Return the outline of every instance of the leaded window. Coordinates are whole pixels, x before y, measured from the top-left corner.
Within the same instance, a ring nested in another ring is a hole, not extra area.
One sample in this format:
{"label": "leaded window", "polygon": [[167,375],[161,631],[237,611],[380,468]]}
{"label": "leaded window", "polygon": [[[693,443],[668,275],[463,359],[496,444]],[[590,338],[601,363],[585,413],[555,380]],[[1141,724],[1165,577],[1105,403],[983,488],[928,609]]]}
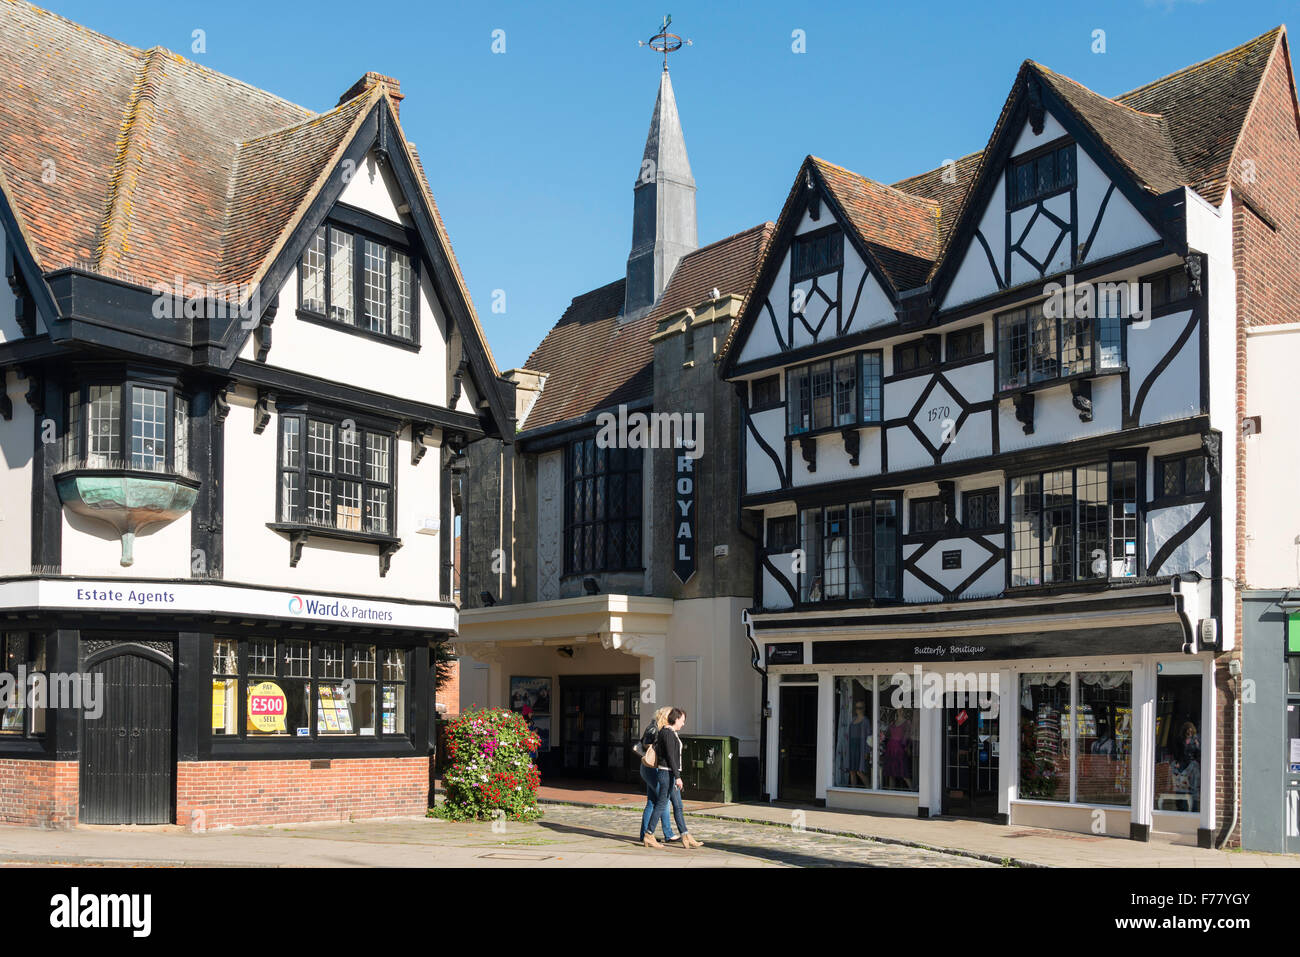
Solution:
{"label": "leaded window", "polygon": [[805,554],[804,569],[799,575],[800,601],[811,603],[837,600],[897,600],[900,596],[900,502],[896,496],[880,496],[858,502],[802,510],[799,517],[800,545]]}
{"label": "leaded window", "polygon": [[413,342],[416,337],[417,298],[418,281],[414,261],[409,253],[380,240],[329,224],[319,228],[310,241],[299,265],[299,307],[304,314],[328,319],[336,323],[386,338]]}
{"label": "leaded window", "polygon": [[642,450],[600,446],[593,436],[571,441],[566,451],[565,564],[567,574],[601,571],[639,570],[643,567],[642,548]]}
{"label": "leaded window", "polygon": [[387,536],[392,535],[393,477],[391,467],[392,434],[362,427],[347,419],[339,422],[305,414],[281,414],[280,419],[280,454],[279,515],[282,522]]}
{"label": "leaded window", "polygon": [[1057,147],[1014,162],[1007,169],[1007,209],[1017,208],[1066,190],[1076,183],[1076,160],[1074,143],[1067,143]]}

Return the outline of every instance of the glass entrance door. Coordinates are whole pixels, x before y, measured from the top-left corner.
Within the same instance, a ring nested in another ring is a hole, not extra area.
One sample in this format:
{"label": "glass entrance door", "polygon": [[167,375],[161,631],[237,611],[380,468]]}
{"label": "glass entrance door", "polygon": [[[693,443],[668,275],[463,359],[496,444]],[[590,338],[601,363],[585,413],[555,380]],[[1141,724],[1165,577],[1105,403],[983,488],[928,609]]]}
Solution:
{"label": "glass entrance door", "polygon": [[641,734],[639,708],[639,678],[634,675],[560,677],[563,775],[639,783],[639,771],[635,754],[631,749]]}
{"label": "glass entrance door", "polygon": [[964,706],[952,701],[944,710],[943,810],[945,814],[992,818],[998,816],[999,740],[999,710],[996,703],[988,710],[980,710],[972,694]]}

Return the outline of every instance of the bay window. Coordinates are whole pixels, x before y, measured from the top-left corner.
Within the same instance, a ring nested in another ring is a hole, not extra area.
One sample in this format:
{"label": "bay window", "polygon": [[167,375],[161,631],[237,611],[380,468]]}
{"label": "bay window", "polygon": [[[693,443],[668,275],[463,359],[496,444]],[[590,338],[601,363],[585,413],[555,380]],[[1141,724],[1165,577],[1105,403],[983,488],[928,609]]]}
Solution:
{"label": "bay window", "polygon": [[65,464],[69,468],[123,469],[153,472],[185,472],[187,467],[189,430],[188,399],[169,386],[128,382],[124,385],[99,383],[74,386],[65,392],[65,429],[63,456]]}
{"label": "bay window", "polygon": [[881,354],[878,350],[839,356],[787,370],[787,429],[789,436],[880,422],[882,415],[882,387]]}
{"label": "bay window", "polygon": [[1011,582],[1012,586],[1112,578],[1136,577],[1140,574],[1138,494],[1139,481],[1137,460],[1117,460],[1011,478],[1010,486],[1011,520]]}
{"label": "bay window", "polygon": [[317,229],[299,263],[299,313],[306,318],[324,319],[347,328],[383,338],[414,342],[416,338],[417,296],[418,281],[412,256],[408,252],[380,239],[346,229],[331,223]]}
{"label": "bay window", "polygon": [[847,504],[801,510],[800,516],[800,544],[805,559],[799,575],[800,598],[805,602],[840,600],[897,600],[900,596],[900,520],[901,502],[897,496],[889,495]]}
{"label": "bay window", "polygon": [[1045,309],[1046,300],[1000,314],[995,319],[997,350],[997,383],[999,392],[1008,392],[1042,383],[1122,369],[1124,358],[1123,331],[1130,307],[1124,287],[1108,290],[1102,284],[1096,287],[1092,308],[1057,308],[1056,315],[1048,316]]}

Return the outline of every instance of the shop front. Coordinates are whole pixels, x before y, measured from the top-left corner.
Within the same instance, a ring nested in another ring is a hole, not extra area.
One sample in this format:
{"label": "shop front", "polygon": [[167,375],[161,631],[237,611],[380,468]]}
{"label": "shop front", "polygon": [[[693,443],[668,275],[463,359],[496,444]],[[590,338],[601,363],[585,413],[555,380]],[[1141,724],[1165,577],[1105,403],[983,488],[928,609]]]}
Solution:
{"label": "shop front", "polygon": [[11,622],[0,635],[0,687],[6,691],[0,716],[0,770],[19,786],[0,789],[0,821],[68,827],[75,824],[180,824],[197,830],[236,825],[423,814],[428,800],[430,664],[429,643],[453,633],[454,607],[341,596],[308,595],[222,584],[34,579],[0,583],[0,604]]}
{"label": "shop front", "polygon": [[1034,621],[989,617],[974,625],[907,620],[895,626],[913,638],[886,637],[888,624],[854,625],[848,617],[801,620],[797,636],[793,619],[759,615],[754,622],[769,667],[768,789],[777,800],[814,800],[827,806],[922,817],[962,817],[1115,836],[1207,844],[1214,817],[1216,715],[1212,655],[1184,653],[1184,630],[1169,614],[1154,611],[1103,627],[1080,627],[1079,617],[1054,616]]}

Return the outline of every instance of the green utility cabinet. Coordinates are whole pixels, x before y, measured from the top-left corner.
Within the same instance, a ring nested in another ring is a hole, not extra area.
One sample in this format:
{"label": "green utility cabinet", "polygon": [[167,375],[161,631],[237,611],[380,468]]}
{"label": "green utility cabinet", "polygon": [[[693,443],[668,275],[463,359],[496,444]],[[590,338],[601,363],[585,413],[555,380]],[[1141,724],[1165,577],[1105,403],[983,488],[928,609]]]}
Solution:
{"label": "green utility cabinet", "polygon": [[739,767],[738,738],[729,736],[682,735],[683,753],[682,767],[683,798],[687,800],[730,803],[736,799],[739,785]]}

